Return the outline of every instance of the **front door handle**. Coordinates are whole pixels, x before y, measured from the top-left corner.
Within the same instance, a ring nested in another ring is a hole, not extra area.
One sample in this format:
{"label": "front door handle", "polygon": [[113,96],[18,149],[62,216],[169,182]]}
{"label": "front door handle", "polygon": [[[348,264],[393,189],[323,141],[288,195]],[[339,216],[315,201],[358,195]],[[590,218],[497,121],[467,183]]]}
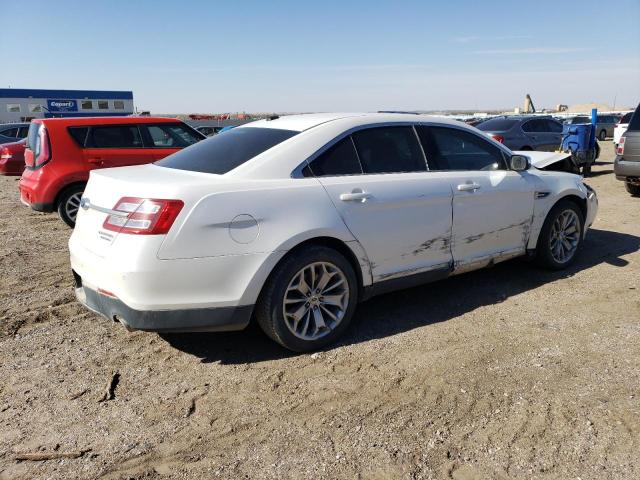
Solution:
{"label": "front door handle", "polygon": [[475,183],[469,183],[461,184],[457,186],[458,191],[469,191],[473,192],[481,188],[480,184],[473,182]]}
{"label": "front door handle", "polygon": [[372,197],[372,195],[360,189],[355,189],[350,193],[342,193],[339,197],[341,201],[357,201],[363,203],[368,199]]}

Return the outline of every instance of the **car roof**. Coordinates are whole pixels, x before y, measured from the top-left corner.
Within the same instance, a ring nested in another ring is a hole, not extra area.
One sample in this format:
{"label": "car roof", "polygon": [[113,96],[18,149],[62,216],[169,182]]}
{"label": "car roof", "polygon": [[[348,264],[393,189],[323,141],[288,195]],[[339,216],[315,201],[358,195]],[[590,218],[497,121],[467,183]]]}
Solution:
{"label": "car roof", "polygon": [[180,120],[176,118],[141,116],[115,116],[111,117],[105,116],[97,116],[95,117],[75,117],[53,118],[35,119],[34,122],[56,125],[71,125],[75,126],[82,125],[94,125],[99,124],[103,125],[118,124],[133,124],[156,123],[173,123],[180,122]]}
{"label": "car roof", "polygon": [[430,122],[434,122],[453,125],[459,125],[461,122],[440,117],[422,115],[399,113],[318,113],[314,114],[300,114],[279,116],[276,118],[259,120],[242,125],[236,128],[270,128],[296,131],[301,132],[320,125],[340,120],[344,123],[349,123],[354,127],[362,125],[377,123],[398,123],[407,122],[411,123]]}

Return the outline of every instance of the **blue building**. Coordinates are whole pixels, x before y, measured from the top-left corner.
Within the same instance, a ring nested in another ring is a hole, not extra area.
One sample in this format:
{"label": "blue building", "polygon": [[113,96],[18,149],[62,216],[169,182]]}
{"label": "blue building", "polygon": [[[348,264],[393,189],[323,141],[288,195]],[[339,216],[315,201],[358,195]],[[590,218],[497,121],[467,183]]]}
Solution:
{"label": "blue building", "polygon": [[133,95],[131,91],[64,90],[28,89],[0,88],[0,123],[19,122],[29,121],[35,118],[72,117],[129,115],[134,112]]}

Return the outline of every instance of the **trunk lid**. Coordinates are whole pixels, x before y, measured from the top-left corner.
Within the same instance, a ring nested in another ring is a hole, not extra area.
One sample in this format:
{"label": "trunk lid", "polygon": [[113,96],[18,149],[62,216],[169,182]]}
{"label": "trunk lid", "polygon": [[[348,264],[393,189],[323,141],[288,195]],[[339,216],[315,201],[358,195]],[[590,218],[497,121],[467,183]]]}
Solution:
{"label": "trunk lid", "polygon": [[[178,224],[200,196],[201,188],[205,186],[209,189],[216,184],[227,182],[217,175],[204,174],[160,167],[150,164],[150,165],[94,170],[90,173],[90,179],[85,189],[73,234],[83,247],[100,256],[106,256],[119,236],[128,234],[104,229],[103,224],[120,199],[124,197],[133,197],[155,199],[180,200],[184,202],[184,207],[175,222],[174,227]],[[159,235],[139,235],[139,237],[156,237]]]}

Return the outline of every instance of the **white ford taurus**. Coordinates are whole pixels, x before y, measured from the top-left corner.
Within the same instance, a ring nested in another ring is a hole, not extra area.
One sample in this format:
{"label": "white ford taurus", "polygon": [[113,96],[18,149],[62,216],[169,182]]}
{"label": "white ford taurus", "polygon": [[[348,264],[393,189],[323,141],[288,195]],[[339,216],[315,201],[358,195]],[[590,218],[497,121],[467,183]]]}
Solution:
{"label": "white ford taurus", "polygon": [[534,151],[523,157],[462,123],[419,115],[373,114],[322,114],[276,117],[247,124],[189,147],[154,164],[92,171],[69,244],[78,297],[88,308],[131,329],[155,331],[215,331],[243,329],[253,317],[270,337],[293,351],[317,349],[337,339],[348,326],[358,302],[380,292],[402,288],[483,267],[526,254],[547,268],[562,269],[573,262],[597,210],[597,196],[577,175],[537,169],[529,163],[546,160]]}

